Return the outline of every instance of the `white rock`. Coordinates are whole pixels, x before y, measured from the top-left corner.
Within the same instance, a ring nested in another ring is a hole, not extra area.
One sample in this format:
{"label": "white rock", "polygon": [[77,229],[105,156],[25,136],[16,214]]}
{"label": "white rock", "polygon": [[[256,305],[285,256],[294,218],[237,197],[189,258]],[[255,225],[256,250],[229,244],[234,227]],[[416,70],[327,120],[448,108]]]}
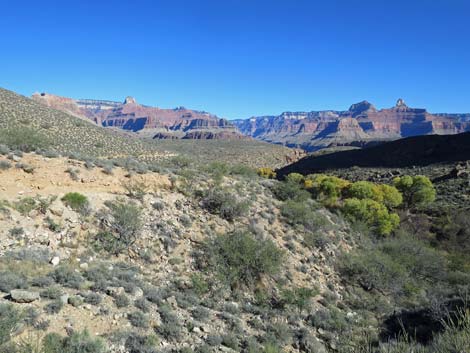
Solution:
{"label": "white rock", "polygon": [[53,266],[57,266],[60,262],[60,258],[57,256],[56,256],[52,258],[50,262]]}

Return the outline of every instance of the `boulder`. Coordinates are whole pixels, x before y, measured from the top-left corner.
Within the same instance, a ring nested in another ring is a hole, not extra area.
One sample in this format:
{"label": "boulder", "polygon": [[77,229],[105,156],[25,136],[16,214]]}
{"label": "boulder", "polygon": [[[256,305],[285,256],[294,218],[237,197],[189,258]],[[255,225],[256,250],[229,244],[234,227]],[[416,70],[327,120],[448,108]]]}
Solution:
{"label": "boulder", "polygon": [[35,301],[39,299],[41,295],[37,292],[15,289],[10,292],[10,297],[12,301],[19,303],[30,303]]}

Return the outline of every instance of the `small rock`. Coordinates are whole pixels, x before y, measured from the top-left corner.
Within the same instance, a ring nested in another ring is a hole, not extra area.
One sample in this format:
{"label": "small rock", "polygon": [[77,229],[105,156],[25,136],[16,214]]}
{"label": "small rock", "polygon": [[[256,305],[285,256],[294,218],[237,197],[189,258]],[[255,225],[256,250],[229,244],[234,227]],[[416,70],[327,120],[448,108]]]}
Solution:
{"label": "small rock", "polygon": [[124,294],[125,293],[125,289],[122,287],[107,287],[106,290],[106,294],[110,296],[114,297],[118,295]]}
{"label": "small rock", "polygon": [[57,256],[56,256],[52,258],[50,262],[53,266],[57,266],[60,262],[60,258]]}
{"label": "small rock", "polygon": [[67,304],[69,299],[69,295],[67,294],[63,294],[65,295],[60,296],[60,299],[63,304]]}
{"label": "small rock", "polygon": [[80,268],[85,270],[88,269],[88,263],[82,263],[81,265],[80,263]]}
{"label": "small rock", "polygon": [[40,296],[38,292],[33,292],[22,290],[17,289],[11,291],[10,294],[11,299],[15,302],[20,303],[30,303],[35,301],[39,299]]}

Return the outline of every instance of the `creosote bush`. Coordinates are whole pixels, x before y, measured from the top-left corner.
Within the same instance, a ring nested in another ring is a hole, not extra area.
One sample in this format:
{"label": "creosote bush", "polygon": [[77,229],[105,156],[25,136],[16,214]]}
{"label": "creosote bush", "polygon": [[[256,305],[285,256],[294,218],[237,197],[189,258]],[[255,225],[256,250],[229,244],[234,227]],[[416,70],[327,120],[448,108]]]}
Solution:
{"label": "creosote bush", "polygon": [[248,211],[248,205],[247,201],[243,201],[238,199],[232,192],[227,189],[219,187],[215,187],[208,190],[203,193],[202,202],[202,206],[210,212],[216,214],[229,221],[233,221],[234,219],[243,215]]}
{"label": "creosote bush", "polygon": [[262,277],[276,274],[280,269],[284,254],[271,240],[265,239],[258,239],[248,232],[238,231],[230,234],[220,235],[206,242],[203,257],[207,261],[206,265],[216,273],[222,281],[228,284],[233,288],[242,286],[253,287]]}
{"label": "creosote bush", "polygon": [[61,200],[68,206],[74,210],[82,214],[84,214],[88,212],[89,206],[89,202],[87,197],[86,196],[76,192],[71,192],[64,195]]}
{"label": "creosote bush", "polygon": [[103,218],[101,221],[103,230],[98,233],[95,238],[96,246],[114,254],[118,254],[129,248],[136,242],[143,225],[142,216],[142,209],[133,202],[128,201],[121,199],[110,201],[105,203],[109,210],[104,212]]}

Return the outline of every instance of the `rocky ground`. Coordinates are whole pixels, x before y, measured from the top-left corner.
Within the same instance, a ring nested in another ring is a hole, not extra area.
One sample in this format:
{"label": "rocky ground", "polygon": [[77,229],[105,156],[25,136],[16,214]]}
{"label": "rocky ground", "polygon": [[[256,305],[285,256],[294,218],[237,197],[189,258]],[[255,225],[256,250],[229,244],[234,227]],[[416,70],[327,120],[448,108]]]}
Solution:
{"label": "rocky ground", "polygon": [[[307,317],[319,309],[341,300],[341,286],[332,260],[341,249],[347,249],[348,226],[324,208],[315,213],[326,222],[325,231],[327,241],[320,247],[305,246],[302,231],[286,223],[279,211],[280,202],[272,197],[270,186],[274,181],[250,177],[202,175],[192,177],[152,173],[136,174],[118,167],[110,172],[84,162],[63,158],[48,158],[32,153],[19,156],[0,156],[0,275],[1,303],[11,303],[20,310],[28,312],[34,318],[17,329],[14,340],[54,332],[65,335],[71,331],[87,329],[94,335],[105,337],[113,352],[136,352],[129,340],[131,334],[154,339],[153,349],[187,349],[215,351],[239,351],[246,348],[252,338],[256,344],[271,342],[289,351],[325,352],[329,344],[334,345],[337,337],[308,323]],[[266,277],[258,285],[258,292],[281,293],[283,289],[309,288],[313,291],[307,306],[299,310],[289,307],[267,310],[250,290],[234,292],[213,283],[214,290],[209,291],[205,288],[211,281],[206,273],[199,270],[195,255],[207,239],[245,228],[258,237],[270,240],[285,253],[282,269],[272,278]],[[100,248],[97,237],[109,212],[107,202],[116,200],[130,203],[140,208],[142,224],[135,242],[118,256]],[[214,187],[214,179],[236,194],[237,199],[249,201],[248,211],[234,220],[227,220],[204,209],[195,191]],[[62,198],[70,192],[80,193],[88,199],[86,210],[71,208]],[[354,321],[354,313],[347,311],[341,313],[347,320]]]}

